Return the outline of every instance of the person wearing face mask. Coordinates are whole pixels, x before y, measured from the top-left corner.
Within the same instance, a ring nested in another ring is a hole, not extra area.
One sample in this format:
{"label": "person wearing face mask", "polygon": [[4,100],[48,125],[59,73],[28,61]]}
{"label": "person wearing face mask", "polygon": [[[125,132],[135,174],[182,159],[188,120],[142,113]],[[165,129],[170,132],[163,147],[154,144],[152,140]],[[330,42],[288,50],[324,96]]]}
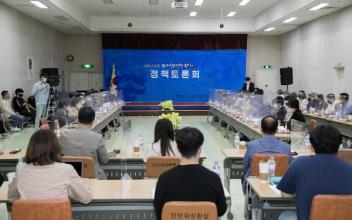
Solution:
{"label": "person wearing face mask", "polygon": [[341,93],[339,97],[339,99],[337,107],[338,110],[342,116],[347,115],[348,115],[352,114],[352,105],[349,101],[349,94],[345,93]]}
{"label": "person wearing face mask", "polygon": [[308,103],[307,97],[305,91],[301,90],[300,92],[299,90],[298,97],[299,103],[301,107],[301,109],[305,109],[303,110],[307,109]]}
{"label": "person wearing face mask", "polygon": [[280,96],[279,95],[276,99],[276,107],[277,111],[276,116],[278,121],[280,125],[284,122],[285,117],[287,113],[287,111],[284,105],[284,98]]}
{"label": "person wearing face mask", "polygon": [[3,117],[12,121],[12,126],[10,127],[11,131],[15,132],[19,131],[26,119],[25,118],[25,117],[13,111],[11,107],[10,101],[9,101],[11,97],[10,98],[10,93],[7,91],[5,90],[1,92],[2,98],[0,102],[0,110]]}
{"label": "person wearing face mask", "polygon": [[46,84],[47,79],[45,74],[41,72],[40,77],[40,81],[37,82],[33,84],[33,89],[32,87],[31,95],[35,96],[36,106],[35,129],[39,129],[39,125],[41,118],[44,114],[46,112],[46,108],[49,96],[50,85],[47,82]]}
{"label": "person wearing face mask", "polygon": [[253,93],[255,88],[255,85],[252,81],[251,83],[251,79],[250,77],[246,77],[242,89],[243,92],[248,92]]}
{"label": "person wearing face mask", "polygon": [[327,115],[331,115],[335,114],[337,106],[337,101],[335,99],[335,95],[331,93],[327,95],[326,96],[326,97],[328,105],[326,109],[325,110],[325,114]]}
{"label": "person wearing face mask", "polygon": [[328,106],[328,104],[324,99],[324,95],[322,94],[318,94],[317,97],[318,102],[317,103],[315,107],[316,110],[321,111],[325,110]]}
{"label": "person wearing face mask", "polygon": [[291,123],[292,119],[293,119],[300,122],[304,123],[306,122],[305,118],[300,109],[299,105],[299,101],[296,99],[289,99],[288,102],[288,113],[286,114],[285,121],[287,124],[287,128],[291,130]]}
{"label": "person wearing face mask", "polygon": [[23,98],[24,93],[23,89],[19,88],[15,90],[15,96],[12,100],[12,104],[15,111],[16,112],[20,113],[19,114],[29,118],[34,122],[35,118],[35,111],[33,111],[30,107],[30,106]]}
{"label": "person wearing face mask", "polygon": [[69,116],[69,105],[68,101],[64,100],[62,100],[58,102],[57,108],[54,114],[51,118],[51,126],[54,125],[54,121],[57,120],[58,120],[59,126],[60,128],[71,123],[75,121],[75,119]]}

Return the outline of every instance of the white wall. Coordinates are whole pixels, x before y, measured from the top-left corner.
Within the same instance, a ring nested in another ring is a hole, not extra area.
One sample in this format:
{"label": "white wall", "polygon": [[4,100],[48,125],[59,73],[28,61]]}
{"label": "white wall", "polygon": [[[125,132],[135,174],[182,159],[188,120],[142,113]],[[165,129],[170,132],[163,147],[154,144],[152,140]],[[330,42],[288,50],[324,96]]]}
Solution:
{"label": "white wall", "polygon": [[19,87],[23,88],[28,94],[34,81],[28,81],[27,76],[26,63],[30,56],[33,60],[35,75],[35,80],[38,80],[41,69],[47,67],[58,67],[60,72],[61,72],[63,65],[63,35],[59,32],[42,24],[35,20],[24,15],[23,14],[0,3],[0,74],[1,78],[0,83],[0,90],[13,90]]}
{"label": "white wall", "polygon": [[[64,58],[68,55],[73,55],[74,59],[74,62],[69,62],[65,59],[64,63],[65,81],[65,89],[69,91],[71,90],[70,82],[71,78],[71,73],[79,73],[83,72],[90,73],[102,73],[102,60],[101,37],[100,33],[95,35],[65,35],[64,40]],[[81,67],[81,65],[86,63],[94,65],[94,68],[87,70]]]}
{"label": "white wall", "polygon": [[253,81],[255,81],[255,74],[258,69],[262,69],[264,64],[268,64],[272,65],[272,70],[278,70],[280,67],[280,59],[281,53],[280,36],[248,36],[247,47],[247,75],[253,78]]}
{"label": "white wall", "polygon": [[[288,33],[281,36],[281,62],[282,66],[292,66],[294,69],[294,85],[290,87],[293,90],[305,89],[307,91],[316,91],[326,94],[330,92],[336,92],[345,91],[351,94],[352,90],[351,82],[352,80],[352,27],[351,23],[352,19],[352,7],[345,9],[306,24]],[[339,81],[339,79],[334,68],[333,68],[339,61],[345,66],[344,75]]]}

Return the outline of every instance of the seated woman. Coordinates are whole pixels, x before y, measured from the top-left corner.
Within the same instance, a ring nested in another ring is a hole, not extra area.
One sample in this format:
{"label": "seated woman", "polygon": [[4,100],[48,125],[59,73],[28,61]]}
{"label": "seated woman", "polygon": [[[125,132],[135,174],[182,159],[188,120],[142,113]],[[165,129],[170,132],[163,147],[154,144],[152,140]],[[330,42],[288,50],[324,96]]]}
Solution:
{"label": "seated woman", "polygon": [[39,130],[33,134],[29,142],[26,154],[24,159],[24,163],[18,165],[14,179],[9,183],[8,197],[11,202],[17,199],[61,199],[70,198],[85,204],[89,203],[92,199],[92,195],[88,188],[72,166],[61,162],[60,155],[61,151],[59,143],[55,134],[49,130]]}
{"label": "seated woman", "polygon": [[292,126],[291,128],[292,123],[292,119],[293,119],[300,122],[305,123],[306,121],[304,116],[301,111],[299,107],[299,101],[296,99],[289,99],[288,102],[288,110],[284,121],[285,121],[286,124],[288,129],[291,130],[292,130]]}
{"label": "seated woman", "polygon": [[144,155],[143,159],[146,163],[148,157],[157,156],[164,156],[179,157],[181,156],[177,148],[176,144],[174,140],[174,136],[175,130],[174,132],[173,126],[170,120],[166,119],[159,119],[156,124],[155,126],[154,133],[154,141],[151,147],[144,149]]}

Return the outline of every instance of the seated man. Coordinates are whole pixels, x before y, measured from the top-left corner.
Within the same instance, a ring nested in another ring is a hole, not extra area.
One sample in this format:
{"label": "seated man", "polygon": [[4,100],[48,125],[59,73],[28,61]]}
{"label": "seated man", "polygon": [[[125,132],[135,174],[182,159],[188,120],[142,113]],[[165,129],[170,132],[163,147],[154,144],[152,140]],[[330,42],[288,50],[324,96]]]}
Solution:
{"label": "seated man", "polygon": [[100,166],[99,163],[106,164],[109,160],[107,150],[105,146],[104,141],[101,135],[91,130],[91,127],[95,118],[95,113],[93,109],[89,107],[84,107],[79,110],[78,118],[79,124],[78,128],[68,129],[63,129],[59,138],[59,142],[62,149],[62,153],[66,156],[85,156],[92,157],[95,163],[96,174],[96,178],[102,179],[106,179],[106,175]]}
{"label": "seated man", "polygon": [[10,119],[12,122],[13,128],[12,126],[11,131],[15,131],[13,132],[19,131],[26,119],[25,118],[25,117],[17,113],[16,113],[12,110],[10,102],[9,103],[10,97],[10,93],[7,91],[5,90],[1,92],[2,98],[0,101],[0,110],[3,115],[6,119]]}
{"label": "seated man", "polygon": [[35,118],[35,111],[31,107],[23,98],[24,91],[20,88],[19,88],[15,90],[15,96],[12,101],[12,102],[15,112],[17,112],[21,115],[28,117],[34,122]]}
{"label": "seated man", "polygon": [[251,174],[251,169],[250,169],[252,157],[256,154],[284,154],[288,155],[290,162],[291,158],[291,152],[289,144],[282,141],[275,137],[275,133],[277,132],[278,124],[277,119],[273,116],[267,116],[262,119],[261,124],[261,128],[263,135],[263,137],[254,141],[247,143],[247,149],[246,153],[244,157],[244,176],[242,180],[243,191],[245,192],[246,180]]}
{"label": "seated man", "polygon": [[62,100],[58,102],[57,107],[54,114],[51,117],[51,127],[53,128],[55,119],[56,120],[58,120],[59,126],[60,128],[71,123],[75,121],[74,119],[69,116],[68,111],[69,105],[68,101]]}
{"label": "seated man", "polygon": [[182,156],[180,165],[167,171],[160,176],[157,183],[154,199],[154,206],[156,213],[157,219],[160,220],[162,211],[164,204],[170,201],[207,201],[215,203],[217,207],[218,216],[222,216],[226,212],[227,208],[226,201],[220,177],[215,173],[200,165],[199,164],[199,160],[201,153],[201,149],[204,139],[203,135],[197,128],[186,127],[176,132],[176,139],[177,147]]}
{"label": "seated man", "polygon": [[281,123],[279,124],[283,124],[287,111],[284,105],[284,98],[283,98],[280,96],[279,95],[276,99],[277,108],[277,112],[276,114],[277,120]]}
{"label": "seated man", "polygon": [[335,95],[332,93],[331,93],[326,96],[326,97],[328,105],[326,109],[325,110],[325,114],[330,115],[334,115],[336,113],[337,105],[338,104],[336,100],[335,99]]}
{"label": "seated man", "polygon": [[352,165],[339,159],[336,154],[342,141],[342,135],[335,127],[328,125],[324,125],[322,126],[318,126],[310,135],[310,141],[315,151],[316,155],[312,156],[302,156],[296,159],[289,168],[278,185],[277,188],[283,192],[283,196],[295,195],[296,197],[297,212],[298,218],[304,220],[309,219],[312,200],[315,195],[319,194],[352,195]]}

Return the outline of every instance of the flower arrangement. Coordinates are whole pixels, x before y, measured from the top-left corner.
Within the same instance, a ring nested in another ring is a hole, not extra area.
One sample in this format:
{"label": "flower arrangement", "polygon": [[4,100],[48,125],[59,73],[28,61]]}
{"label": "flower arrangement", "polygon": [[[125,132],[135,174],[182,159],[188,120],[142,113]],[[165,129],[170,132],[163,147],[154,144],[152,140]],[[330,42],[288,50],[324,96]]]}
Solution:
{"label": "flower arrangement", "polygon": [[163,111],[168,110],[172,111],[173,109],[174,111],[173,102],[172,100],[166,100],[162,102],[158,105],[161,106]]}
{"label": "flower arrangement", "polygon": [[176,112],[172,112],[170,113],[164,113],[158,117],[160,118],[158,119],[167,119],[171,121],[175,130],[180,128],[182,117],[178,115],[180,114]]}

